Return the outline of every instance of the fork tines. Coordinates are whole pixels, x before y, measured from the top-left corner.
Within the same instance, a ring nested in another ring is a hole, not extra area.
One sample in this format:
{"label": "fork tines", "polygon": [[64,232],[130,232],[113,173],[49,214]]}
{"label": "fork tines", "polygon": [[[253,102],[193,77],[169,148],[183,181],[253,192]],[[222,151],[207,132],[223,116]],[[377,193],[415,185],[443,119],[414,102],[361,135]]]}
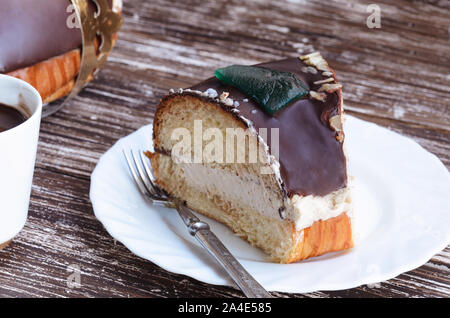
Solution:
{"label": "fork tines", "polygon": [[152,168],[148,158],[146,158],[143,151],[139,151],[139,160],[138,157],[133,150],[129,150],[132,160],[125,150],[122,150],[127,163],[130,172],[140,192],[154,204],[159,204],[166,205],[168,199],[164,192],[156,186]]}

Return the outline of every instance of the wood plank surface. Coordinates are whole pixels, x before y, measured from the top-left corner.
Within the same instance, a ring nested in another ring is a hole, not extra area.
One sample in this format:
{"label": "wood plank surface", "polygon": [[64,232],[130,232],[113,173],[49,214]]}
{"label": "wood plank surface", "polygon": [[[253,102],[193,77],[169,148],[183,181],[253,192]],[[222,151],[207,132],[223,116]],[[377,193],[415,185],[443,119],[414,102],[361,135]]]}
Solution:
{"label": "wood plank surface", "polygon": [[[234,288],[204,284],[188,277],[170,273],[128,251],[122,244],[114,241],[94,216],[89,198],[90,176],[100,156],[118,140],[151,121],[158,101],[171,88],[186,87],[212,75],[216,68],[235,63],[248,64],[304,54],[319,50],[335,70],[343,86],[344,100],[347,113],[389,128],[414,139],[450,167],[450,1],[375,1],[381,7],[381,29],[371,29],[366,26],[367,8],[374,1],[320,1],[292,0],[274,1],[252,0],[177,0],[154,0],[150,1],[124,0],[124,24],[117,43],[107,65],[70,105],[56,114],[43,120],[42,125],[28,221],[24,229],[6,250],[0,251],[0,297],[243,297],[242,293]],[[280,297],[450,297],[450,246],[422,266],[386,282],[342,291],[322,291],[306,294],[274,293]],[[68,288],[69,265],[79,266],[81,273],[81,287]]]}

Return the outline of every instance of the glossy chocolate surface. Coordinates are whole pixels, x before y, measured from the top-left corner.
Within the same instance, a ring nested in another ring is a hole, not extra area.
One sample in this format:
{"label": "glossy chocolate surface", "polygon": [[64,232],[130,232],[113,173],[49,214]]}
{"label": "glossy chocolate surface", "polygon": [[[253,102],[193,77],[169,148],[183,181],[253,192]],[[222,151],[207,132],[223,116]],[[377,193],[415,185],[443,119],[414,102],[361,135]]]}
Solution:
{"label": "glossy chocolate surface", "polygon": [[[238,108],[240,114],[251,121],[256,129],[263,128],[268,128],[268,137],[266,141],[271,148],[270,128],[279,128],[279,152],[280,170],[286,192],[290,197],[294,194],[305,195],[325,195],[346,186],[347,181],[346,160],[342,145],[336,138],[336,132],[329,126],[328,119],[339,113],[340,97],[337,92],[327,94],[327,99],[323,102],[310,97],[295,101],[273,116],[266,114],[258,105],[236,88],[224,85],[214,77],[190,88],[196,90],[204,91],[210,88],[215,89],[220,94],[225,91],[230,93],[229,97],[240,104]],[[308,85],[310,89],[317,91],[320,86],[313,82],[325,79],[321,72],[315,74],[302,72],[302,67],[308,66],[296,57],[285,60],[261,64],[261,66],[277,70],[291,72]]]}
{"label": "glossy chocolate surface", "polygon": [[15,127],[21,124],[27,120],[27,117],[21,113],[21,112],[14,108],[0,103],[0,133],[4,131],[6,131]]}
{"label": "glossy chocolate surface", "polygon": [[[81,47],[81,32],[79,28],[71,28],[67,21],[72,22],[73,10],[67,9],[71,4],[71,0],[0,0],[0,73],[6,73],[41,62],[48,59],[65,53],[71,50]],[[94,9],[94,5],[91,2],[91,8]]]}
{"label": "glossy chocolate surface", "polygon": [[76,28],[71,29],[67,27],[66,22],[71,13],[65,12],[71,3],[69,0],[0,0],[0,72],[4,73],[35,64],[36,63],[64,53],[81,46],[81,37],[80,30]]}

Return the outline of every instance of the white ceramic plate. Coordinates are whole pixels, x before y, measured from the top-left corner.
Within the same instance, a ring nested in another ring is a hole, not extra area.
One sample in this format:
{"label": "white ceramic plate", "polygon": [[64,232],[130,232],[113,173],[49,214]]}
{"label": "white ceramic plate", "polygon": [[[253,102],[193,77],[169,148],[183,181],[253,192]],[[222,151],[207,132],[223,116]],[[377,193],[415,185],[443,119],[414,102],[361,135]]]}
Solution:
{"label": "white ceramic plate", "polygon": [[[376,125],[348,116],[346,124],[346,141],[349,159],[349,174],[354,176],[355,204],[356,247],[349,251],[333,253],[294,264],[277,264],[268,262],[263,253],[236,236],[224,226],[201,215],[198,217],[207,221],[218,236],[249,272],[268,290],[290,292],[310,292],[318,290],[339,290],[384,281],[426,263],[432,256],[445,248],[450,241],[450,176],[448,170],[437,158],[410,139]],[[137,255],[153,262],[169,271],[186,275],[207,283],[222,285],[234,285],[224,272],[189,234],[175,210],[153,207],[143,199],[132,181],[123,158],[122,149],[147,149],[151,147],[152,126],[148,125],[120,140],[102,156],[92,176],[90,196],[96,216],[103,224],[110,234]]]}

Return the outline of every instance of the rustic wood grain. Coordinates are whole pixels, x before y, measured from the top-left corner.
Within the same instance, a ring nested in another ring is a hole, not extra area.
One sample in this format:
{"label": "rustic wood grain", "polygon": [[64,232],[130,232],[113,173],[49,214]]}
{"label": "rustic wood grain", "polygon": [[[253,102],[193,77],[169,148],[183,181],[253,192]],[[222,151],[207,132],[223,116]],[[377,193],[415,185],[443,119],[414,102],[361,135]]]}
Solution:
{"label": "rustic wood grain", "polygon": [[[185,87],[211,75],[215,68],[234,63],[249,64],[320,50],[335,70],[344,86],[344,100],[348,113],[407,135],[438,156],[450,168],[450,1],[375,1],[381,8],[381,29],[368,29],[365,23],[367,16],[366,7],[374,1],[321,1],[289,0],[285,1],[229,0],[211,1],[195,0],[183,1],[155,0],[149,1],[125,0],[124,14],[125,22],[115,49],[106,68],[68,107],[42,122],[42,126],[28,222],[17,238],[0,253],[0,297],[243,297],[242,293],[234,288],[209,285],[184,276],[170,273],[134,255],[121,244],[113,240],[94,216],[89,198],[90,175],[99,157],[119,139],[150,122],[159,99],[171,88]],[[450,246],[422,266],[386,282],[342,291],[301,294],[274,293],[280,297],[450,297]],[[69,265],[79,266],[81,273],[81,287],[68,288]]]}

